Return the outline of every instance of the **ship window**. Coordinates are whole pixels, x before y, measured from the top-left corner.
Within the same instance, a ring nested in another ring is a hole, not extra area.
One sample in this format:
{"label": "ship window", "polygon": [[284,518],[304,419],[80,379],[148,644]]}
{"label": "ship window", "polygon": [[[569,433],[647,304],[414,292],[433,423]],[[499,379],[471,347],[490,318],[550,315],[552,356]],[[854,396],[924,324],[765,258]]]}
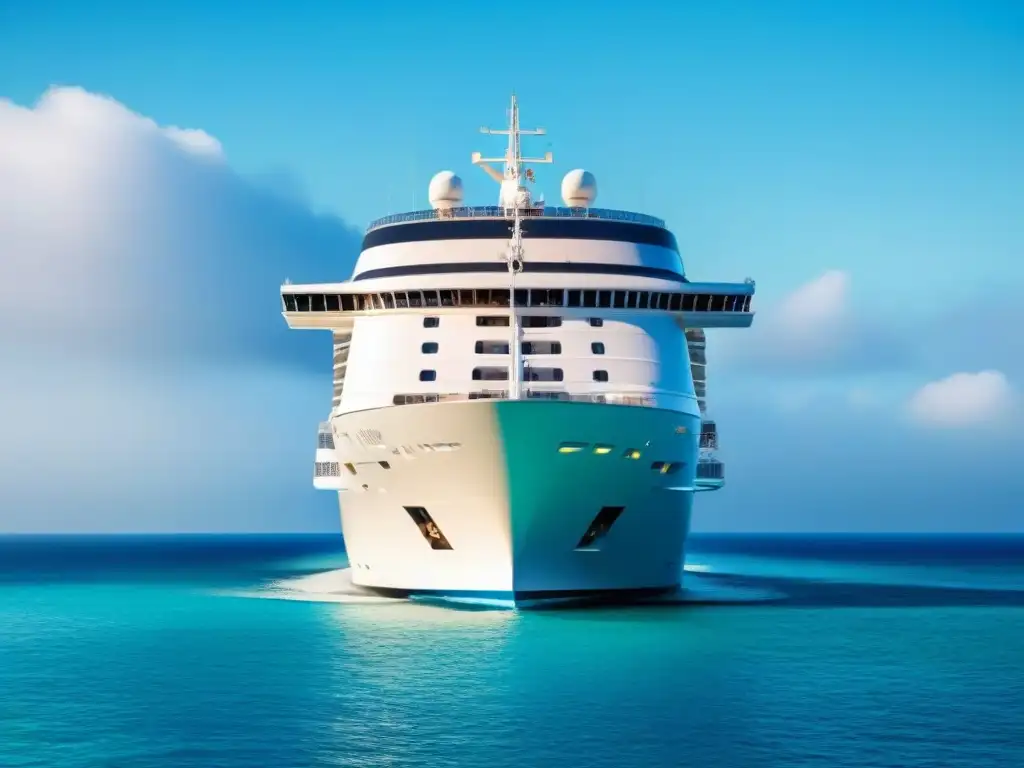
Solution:
{"label": "ship window", "polygon": [[613,449],[613,446],[599,444],[594,446],[594,453],[598,455],[605,455],[610,454]]}
{"label": "ship window", "polygon": [[476,319],[477,326],[490,327],[508,327],[510,324],[510,318],[506,315],[500,315],[498,316],[478,316]]}
{"label": "ship window", "polygon": [[527,289],[515,289],[515,306],[520,307],[528,306],[528,297],[529,293]]}
{"label": "ship window", "polygon": [[557,341],[527,341],[522,343],[522,354],[527,355],[561,354],[562,350],[561,343]]}
{"label": "ship window", "polygon": [[661,293],[659,299],[658,308],[661,310],[668,310],[669,306],[670,294],[666,293]]}
{"label": "ship window", "polygon": [[475,354],[495,354],[502,355],[509,354],[509,343],[505,341],[477,341],[475,345]]}
{"label": "ship window", "polygon": [[727,297],[724,295],[717,295],[712,297],[710,304],[710,311],[715,311],[717,312],[724,311],[725,307],[725,301]]}
{"label": "ship window", "polygon": [[604,290],[599,292],[598,299],[598,303],[599,307],[603,308],[607,308],[611,307],[612,299],[612,292]]}
{"label": "ship window", "polygon": [[601,342],[592,342],[591,347],[592,353],[596,355],[601,355],[605,354],[605,345]]}
{"label": "ship window", "polygon": [[637,308],[637,292],[633,291],[628,291],[627,296],[626,307],[632,309]]}
{"label": "ship window", "polygon": [[633,460],[639,460],[641,457],[641,450],[631,448],[626,450],[623,454],[623,458]]}
{"label": "ship window", "polygon": [[742,312],[750,312],[750,308],[752,297],[749,295],[745,297],[745,299],[743,308]]}
{"label": "ship window", "polygon": [[508,290],[500,290],[496,289],[490,291],[490,300],[489,304],[493,306],[509,307],[510,293]]}
{"label": "ship window", "polygon": [[603,327],[603,318],[589,318],[589,322],[592,327]]}
{"label": "ship window", "polygon": [[439,326],[439,317],[423,317],[423,328],[435,328]]}
{"label": "ship window", "polygon": [[406,506],[404,508],[410,517],[417,526],[424,538],[434,550],[452,550],[452,547],[435,522],[424,507]]}
{"label": "ship window", "polygon": [[597,306],[597,292],[592,290],[583,290],[583,307],[592,308]]}
{"label": "ship window", "polygon": [[564,442],[559,445],[558,452],[565,454],[572,453],[576,453],[581,451],[587,447],[587,443],[579,442]]}
{"label": "ship window", "polygon": [[564,289],[531,289],[530,294],[531,306],[550,306],[559,307],[563,306],[564,293]]}
{"label": "ship window", "polygon": [[395,292],[395,298],[396,308],[408,308],[408,296],[406,292]]}
{"label": "ship window", "polygon": [[645,291],[641,291],[638,295],[638,308],[643,309],[648,308],[649,293]]}
{"label": "ship window", "polygon": [[350,463],[345,463],[344,465],[348,472],[353,476],[357,474],[356,468],[355,468],[354,464]]}
{"label": "ship window", "polygon": [[408,305],[412,308],[418,308],[423,306],[423,302],[422,293],[419,291],[408,291]]}
{"label": "ship window", "polygon": [[581,307],[581,290],[569,290],[567,296],[567,306],[572,307]]}
{"label": "ship window", "polygon": [[431,382],[436,380],[436,370],[421,370],[419,374],[419,380],[423,382]]}
{"label": "ship window", "polygon": [[608,372],[605,370],[595,370],[593,373],[593,381],[598,382],[608,382]]}
{"label": "ship window", "polygon": [[421,352],[424,354],[435,354],[438,352],[439,346],[437,342],[424,342],[421,346]]}
{"label": "ship window", "polygon": [[440,306],[450,307],[455,306],[455,292],[451,290],[440,290]]}
{"label": "ship window", "polygon": [[614,291],[613,306],[616,308],[624,308],[626,300],[626,292],[622,291]]}
{"label": "ship window", "polygon": [[474,297],[474,293],[472,289],[464,290],[458,290],[458,300],[460,306],[469,307],[475,305]]}
{"label": "ship window", "polygon": [[389,462],[387,461],[378,461],[379,465],[384,469],[390,469],[391,467]]}
{"label": "ship window", "polygon": [[297,311],[309,311],[309,296],[305,294],[297,294],[295,295]]}
{"label": "ship window", "polygon": [[670,299],[670,303],[669,307],[670,311],[680,311],[680,306],[681,294],[677,293],[672,293]]}
{"label": "ship window", "polygon": [[325,311],[325,298],[323,294],[313,294],[311,298],[312,300],[312,311],[319,312]]}
{"label": "ship window", "polygon": [[325,310],[331,312],[335,312],[339,311],[339,296],[336,294],[325,295]]}
{"label": "ship window", "polygon": [[563,370],[559,368],[539,367],[530,366],[526,371],[526,378],[530,381],[562,381],[564,377]]}
{"label": "ship window", "polygon": [[557,316],[545,316],[527,315],[522,317],[522,327],[527,328],[556,327],[562,326],[562,318]]}
{"label": "ship window", "polygon": [[486,366],[473,368],[472,377],[473,381],[501,381],[508,380],[508,368],[496,366]]}
{"label": "ship window", "polygon": [[285,311],[290,312],[296,312],[296,303],[294,294],[284,294],[282,298],[285,310]]}
{"label": "ship window", "polygon": [[696,299],[696,295],[692,294],[686,294],[683,299],[682,308],[684,312],[693,312],[695,309]]}
{"label": "ship window", "polygon": [[625,508],[619,505],[612,507],[602,507],[578,543],[575,549],[583,549],[590,548],[606,536]]}
{"label": "ship window", "polygon": [[438,291],[434,290],[429,291],[424,291],[424,305],[430,307],[435,307],[440,305],[439,296]]}

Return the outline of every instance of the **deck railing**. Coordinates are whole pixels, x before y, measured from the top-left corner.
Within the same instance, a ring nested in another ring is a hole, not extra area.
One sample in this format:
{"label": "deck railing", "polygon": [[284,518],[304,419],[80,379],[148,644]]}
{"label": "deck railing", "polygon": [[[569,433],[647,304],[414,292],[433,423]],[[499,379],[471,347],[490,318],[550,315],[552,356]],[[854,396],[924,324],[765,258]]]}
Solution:
{"label": "deck railing", "polygon": [[[388,215],[372,221],[367,228],[367,232],[389,225],[419,221],[483,218],[509,218],[506,209],[498,206],[476,206],[445,209],[429,209]],[[570,218],[595,219],[627,222],[662,228],[666,225],[662,219],[644,214],[612,209],[556,207],[550,207],[525,209],[520,212],[523,218]]]}

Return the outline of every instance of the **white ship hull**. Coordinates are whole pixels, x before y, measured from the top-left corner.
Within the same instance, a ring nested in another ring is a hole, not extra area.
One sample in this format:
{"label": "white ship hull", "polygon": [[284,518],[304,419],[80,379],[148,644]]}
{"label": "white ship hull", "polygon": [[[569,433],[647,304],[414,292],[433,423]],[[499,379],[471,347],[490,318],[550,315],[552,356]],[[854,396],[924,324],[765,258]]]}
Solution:
{"label": "white ship hull", "polygon": [[[619,598],[676,590],[680,583],[695,484],[700,418],[696,401],[690,413],[651,408],[570,402],[478,400],[379,408],[332,417],[337,461],[342,464],[339,497],[343,532],[355,584],[387,594],[480,598],[524,605],[538,600],[595,596]],[[603,508],[623,508],[602,537],[581,542]],[[656,463],[672,464],[670,474],[651,466]],[[579,443],[579,449],[568,453],[564,443]]]}

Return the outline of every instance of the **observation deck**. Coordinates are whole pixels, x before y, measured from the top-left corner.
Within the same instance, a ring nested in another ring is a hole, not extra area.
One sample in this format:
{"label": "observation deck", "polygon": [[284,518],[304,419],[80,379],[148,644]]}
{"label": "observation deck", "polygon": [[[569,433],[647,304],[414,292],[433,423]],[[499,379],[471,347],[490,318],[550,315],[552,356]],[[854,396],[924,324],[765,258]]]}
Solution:
{"label": "observation deck", "polygon": [[[383,227],[406,223],[438,220],[445,221],[456,219],[480,219],[487,220],[512,218],[511,210],[499,206],[464,206],[460,207],[419,210],[385,216],[372,221],[366,229],[367,234]],[[549,206],[548,207],[526,208],[518,210],[520,217],[526,219],[586,219],[629,223],[665,229],[665,221],[649,215],[615,209]]]}

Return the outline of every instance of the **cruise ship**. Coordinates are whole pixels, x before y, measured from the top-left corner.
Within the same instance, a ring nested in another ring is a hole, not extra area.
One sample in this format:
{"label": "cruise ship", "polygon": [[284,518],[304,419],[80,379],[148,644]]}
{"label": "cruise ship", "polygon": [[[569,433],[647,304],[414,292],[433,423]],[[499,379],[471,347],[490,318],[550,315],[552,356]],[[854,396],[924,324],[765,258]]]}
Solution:
{"label": "cruise ship", "polygon": [[319,427],[313,482],[316,488],[338,493],[342,530],[354,585],[387,596],[482,600],[523,607],[578,600],[626,601],[674,592],[681,587],[685,548],[695,496],[725,485],[715,422],[706,416],[705,329],[750,327],[755,282],[691,282],[686,276],[675,238],[662,220],[647,214],[597,208],[595,175],[581,168],[567,172],[560,185],[564,206],[548,206],[531,195],[535,165],[553,163],[552,152],[532,159],[522,156],[521,138],[545,131],[520,129],[517,100],[512,96],[508,128],[481,131],[509,137],[504,157],[471,159],[498,184],[498,205],[468,206],[460,177],[447,170],[428,183],[429,209],[387,216],[369,224],[353,273],[347,281],[281,286],[283,316],[290,328],[327,331],[333,335],[333,399],[329,416]]}

